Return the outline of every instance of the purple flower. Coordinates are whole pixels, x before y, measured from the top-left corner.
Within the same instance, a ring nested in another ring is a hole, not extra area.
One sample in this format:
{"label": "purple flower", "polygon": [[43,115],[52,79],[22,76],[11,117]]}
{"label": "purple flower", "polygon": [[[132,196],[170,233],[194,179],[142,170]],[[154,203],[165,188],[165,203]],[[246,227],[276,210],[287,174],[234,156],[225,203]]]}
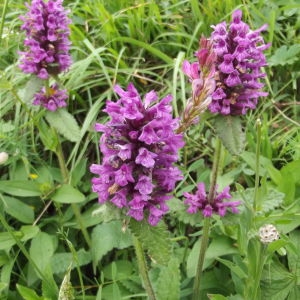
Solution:
{"label": "purple flower", "polygon": [[28,11],[26,15],[19,18],[24,22],[21,29],[26,31],[26,37],[24,44],[26,48],[26,52],[21,52],[21,60],[20,67],[23,72],[35,74],[42,79],[48,79],[50,75],[56,75],[68,69],[71,63],[71,59],[69,53],[70,42],[69,37],[70,32],[68,27],[70,20],[67,16],[67,11],[65,11],[62,5],[63,0],[50,0],[46,3],[42,0],[32,0],[31,5],[26,4]]}
{"label": "purple flower", "polygon": [[46,92],[46,88],[44,86],[39,92],[34,95],[34,99],[33,104],[36,105],[40,105],[51,111],[55,111],[59,108],[64,107],[67,105],[66,100],[68,99],[68,95],[66,90],[59,90],[57,84],[53,84]]}
{"label": "purple flower", "polygon": [[224,115],[238,115],[245,114],[250,109],[256,109],[259,96],[267,96],[267,93],[260,91],[264,85],[258,80],[266,75],[261,72],[261,67],[266,66],[266,60],[263,51],[269,48],[270,44],[265,44],[263,39],[260,33],[268,27],[265,25],[254,31],[250,30],[248,25],[242,21],[242,11],[236,10],[232,16],[232,21],[227,29],[226,21],[211,27],[214,29],[210,39],[213,45],[213,50],[217,56],[215,64],[216,74],[215,73],[216,85],[216,89],[212,94],[212,100],[208,108],[213,113],[220,113]]}
{"label": "purple flower", "polygon": [[168,193],[173,190],[176,182],[182,178],[180,170],[173,165],[178,159],[178,150],[184,145],[182,135],[174,133],[179,125],[177,119],[173,119],[172,115],[171,96],[169,95],[159,101],[156,93],[152,91],[146,94],[143,101],[133,84],[129,84],[126,91],[117,85],[114,90],[120,97],[116,103],[107,100],[105,112],[112,118],[105,124],[96,124],[95,129],[103,133],[100,139],[100,149],[103,155],[102,165],[93,164],[89,170],[98,176],[92,179],[92,188],[99,196],[99,202],[103,203],[107,201],[124,210],[126,214],[139,221],[147,217],[150,224],[155,226],[168,210],[166,203],[171,197]]}
{"label": "purple flower", "polygon": [[189,206],[187,212],[193,214],[201,211],[204,217],[211,217],[213,213],[219,214],[222,217],[226,215],[227,209],[231,209],[232,213],[237,213],[239,212],[237,208],[241,203],[240,201],[230,201],[224,202],[225,199],[231,199],[230,191],[230,187],[225,187],[223,191],[215,194],[213,201],[209,202],[208,196],[205,190],[205,183],[198,183],[198,188],[195,194],[192,194],[185,192],[182,194],[186,197],[184,203]]}

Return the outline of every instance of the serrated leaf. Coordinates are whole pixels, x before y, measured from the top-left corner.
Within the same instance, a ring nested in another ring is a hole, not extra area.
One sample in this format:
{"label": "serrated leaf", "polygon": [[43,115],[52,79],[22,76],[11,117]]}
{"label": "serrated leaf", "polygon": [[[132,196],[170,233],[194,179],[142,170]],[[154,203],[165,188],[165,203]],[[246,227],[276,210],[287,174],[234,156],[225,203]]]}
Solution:
{"label": "serrated leaf", "polygon": [[85,197],[81,192],[70,185],[66,184],[64,184],[56,190],[56,191],[52,197],[53,201],[60,203],[79,203],[84,201],[85,199]]}
{"label": "serrated leaf", "polygon": [[156,288],[157,299],[160,300],[168,300],[179,299],[180,297],[180,277],[179,262],[177,258],[176,257],[172,257],[169,262],[167,266],[162,268],[161,272],[160,272]]}
{"label": "serrated leaf", "polygon": [[148,224],[148,222],[144,220],[139,222],[131,218],[129,225],[131,231],[138,239],[142,244],[143,248],[147,251],[152,260],[156,263],[163,265],[167,265],[170,259],[171,245],[169,238],[169,233],[167,230],[166,224],[161,221],[156,226],[152,226]]}
{"label": "serrated leaf", "polygon": [[281,65],[292,64],[299,60],[300,46],[300,44],[296,44],[289,47],[289,48],[285,45],[282,46],[276,50],[273,56],[272,55],[268,61],[268,64],[271,66]]}
{"label": "serrated leaf", "polygon": [[54,112],[48,111],[46,112],[45,116],[50,125],[53,127],[62,135],[68,140],[72,142],[77,142],[80,140],[81,136],[80,129],[78,124],[74,117],[69,112],[64,109],[58,109],[58,110]]}
{"label": "serrated leaf", "polygon": [[100,224],[94,228],[91,236],[92,240],[92,255],[94,268],[100,259],[101,260],[103,256],[113,249],[115,248],[122,249],[129,247],[132,243],[130,234],[128,231],[124,232],[122,230],[122,225],[121,221],[112,221],[112,222]]}
{"label": "serrated leaf", "polygon": [[245,143],[245,133],[242,127],[241,118],[238,116],[224,116],[220,115],[215,118],[215,126],[216,132],[218,136],[221,140],[223,144],[229,152],[233,155],[239,155],[243,151]]}
{"label": "serrated leaf", "polygon": [[33,208],[27,205],[21,201],[15,198],[6,196],[3,196],[4,200],[5,200],[4,209],[8,214],[15,218],[23,223],[33,223],[34,219],[34,213]]}
{"label": "serrated leaf", "polygon": [[4,180],[0,181],[0,191],[15,196],[26,197],[37,196],[41,196],[41,191],[40,191],[38,183],[32,181],[20,180]]}

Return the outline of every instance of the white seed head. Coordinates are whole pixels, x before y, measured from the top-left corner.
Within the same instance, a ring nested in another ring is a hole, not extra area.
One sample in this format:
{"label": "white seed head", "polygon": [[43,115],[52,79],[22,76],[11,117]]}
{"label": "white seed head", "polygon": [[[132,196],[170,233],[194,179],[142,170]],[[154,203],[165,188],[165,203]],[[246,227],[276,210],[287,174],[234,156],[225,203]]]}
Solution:
{"label": "white seed head", "polygon": [[0,152],[0,165],[5,163],[8,159],[9,156],[8,155],[6,152]]}
{"label": "white seed head", "polygon": [[259,233],[260,241],[263,243],[267,244],[279,239],[279,234],[275,226],[271,224],[267,224],[259,228]]}

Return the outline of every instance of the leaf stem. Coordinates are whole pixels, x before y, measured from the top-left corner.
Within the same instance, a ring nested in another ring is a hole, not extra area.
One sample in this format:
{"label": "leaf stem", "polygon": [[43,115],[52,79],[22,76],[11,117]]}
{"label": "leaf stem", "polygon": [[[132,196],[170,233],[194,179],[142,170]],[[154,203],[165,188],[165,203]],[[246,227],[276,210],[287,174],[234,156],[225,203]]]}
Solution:
{"label": "leaf stem", "polygon": [[4,2],[2,14],[1,18],[0,29],[0,43],[1,43],[3,31],[5,20],[6,13],[8,5],[8,0],[5,0]]}
{"label": "leaf stem", "polygon": [[133,235],[132,234],[133,242],[135,249],[140,274],[141,274],[144,286],[149,298],[149,300],[156,300],[155,294],[150,280],[149,278],[147,266],[143,248],[138,238]]}
{"label": "leaf stem", "polygon": [[[196,274],[194,282],[193,291],[193,295],[192,300],[201,300],[200,291],[200,287],[202,276],[202,272],[205,256],[209,241],[210,226],[211,226],[210,218],[204,218],[203,231],[202,230],[201,245],[198,260]],[[212,169],[210,183],[210,187],[208,195],[208,202],[212,204],[214,201],[216,189],[216,184],[220,166],[220,160],[222,149],[222,142],[218,137],[216,140],[216,145],[215,152]]]}

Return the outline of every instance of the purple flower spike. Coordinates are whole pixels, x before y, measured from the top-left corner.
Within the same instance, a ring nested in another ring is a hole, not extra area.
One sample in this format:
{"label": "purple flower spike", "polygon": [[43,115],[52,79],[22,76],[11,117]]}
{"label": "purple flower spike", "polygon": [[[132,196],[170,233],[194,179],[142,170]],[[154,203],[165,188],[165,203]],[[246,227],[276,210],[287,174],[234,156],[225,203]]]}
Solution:
{"label": "purple flower spike", "polygon": [[213,50],[217,56],[215,64],[216,72],[216,89],[212,95],[212,100],[208,108],[213,113],[220,113],[224,115],[239,115],[244,114],[250,109],[255,109],[258,101],[258,97],[267,95],[267,93],[262,92],[261,88],[265,85],[259,82],[259,78],[266,76],[261,71],[261,67],[266,66],[266,60],[263,51],[269,48],[270,44],[265,44],[260,32],[267,28],[266,24],[259,29],[254,31],[250,30],[248,25],[242,21],[242,13],[239,9],[232,14],[232,20],[228,29],[225,21],[212,27],[214,30],[211,35],[211,41],[213,45]]}
{"label": "purple flower spike", "polygon": [[173,190],[176,182],[182,178],[181,171],[173,165],[178,159],[178,151],[183,145],[183,135],[174,133],[179,125],[179,120],[173,118],[170,94],[159,101],[156,92],[151,91],[142,99],[133,84],[129,84],[126,91],[117,85],[114,90],[120,96],[116,103],[107,100],[105,112],[111,117],[107,124],[96,124],[95,129],[103,133],[100,139],[100,149],[103,155],[102,165],[93,164],[89,170],[97,176],[92,179],[92,190],[99,194],[99,203],[109,202],[122,209],[125,213],[138,221],[147,218],[150,225],[155,226],[168,211],[166,201],[171,198],[168,194]]}
{"label": "purple flower spike", "polygon": [[185,199],[184,203],[190,207],[187,210],[188,213],[193,214],[201,211],[204,217],[211,217],[215,213],[222,217],[226,215],[227,209],[231,209],[231,213],[237,213],[239,212],[237,208],[241,203],[240,201],[232,201],[224,202],[225,199],[231,199],[230,191],[230,187],[225,187],[223,191],[216,194],[211,204],[208,200],[208,196],[206,192],[204,183],[199,183],[198,188],[195,194],[191,194],[186,192],[183,193],[186,199]]}
{"label": "purple flower spike", "polygon": [[31,5],[26,4],[28,11],[26,15],[19,18],[24,22],[21,29],[26,31],[26,37],[24,44],[26,48],[26,52],[21,52],[21,60],[20,67],[24,73],[31,73],[36,75],[42,79],[48,79],[50,75],[56,75],[68,69],[71,63],[71,59],[69,53],[70,42],[69,37],[70,32],[68,27],[70,20],[67,16],[67,11],[65,11],[62,5],[63,0],[49,0],[47,3],[42,0],[32,0]]}
{"label": "purple flower spike", "polygon": [[67,105],[66,100],[68,99],[68,95],[66,90],[59,90],[57,85],[55,84],[54,84],[46,91],[45,87],[42,88],[41,91],[35,94],[33,104],[36,105],[40,105],[51,111],[55,111],[59,108],[64,107]]}

